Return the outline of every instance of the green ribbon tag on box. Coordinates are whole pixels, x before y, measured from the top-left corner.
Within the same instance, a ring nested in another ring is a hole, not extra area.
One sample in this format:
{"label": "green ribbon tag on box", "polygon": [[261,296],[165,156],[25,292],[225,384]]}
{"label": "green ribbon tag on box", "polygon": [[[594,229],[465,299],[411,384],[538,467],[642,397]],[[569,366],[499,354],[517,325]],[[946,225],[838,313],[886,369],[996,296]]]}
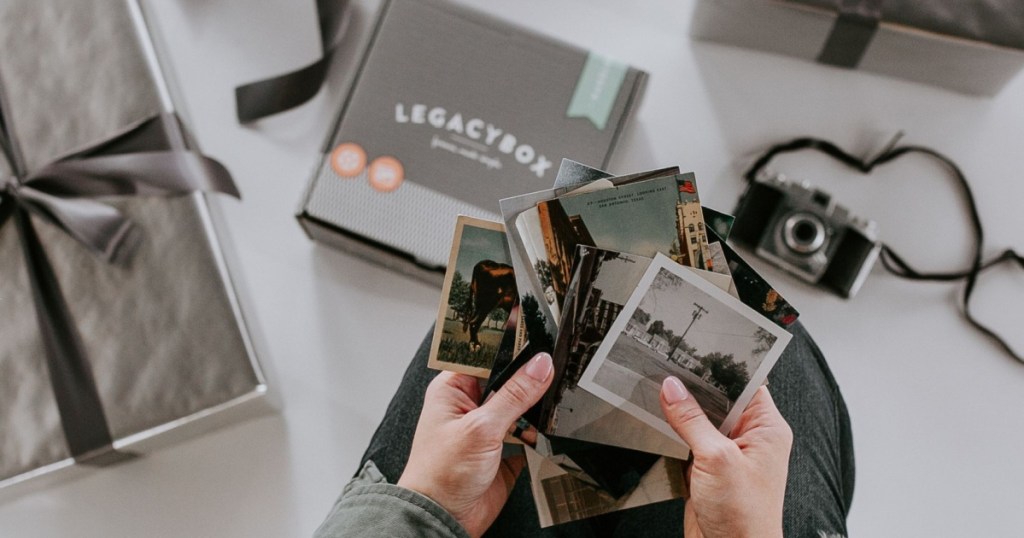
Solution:
{"label": "green ribbon tag on box", "polygon": [[572,118],[588,118],[599,130],[604,130],[607,124],[620,89],[628,69],[627,65],[590,52],[588,56],[576,85],[573,96],[567,110],[567,117]]}

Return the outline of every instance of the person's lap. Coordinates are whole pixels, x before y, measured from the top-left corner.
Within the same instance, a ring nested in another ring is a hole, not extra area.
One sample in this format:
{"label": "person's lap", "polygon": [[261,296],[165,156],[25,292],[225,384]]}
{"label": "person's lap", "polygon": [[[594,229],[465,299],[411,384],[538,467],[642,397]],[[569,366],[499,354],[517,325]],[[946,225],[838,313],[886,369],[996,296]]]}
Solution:
{"label": "person's lap", "polygon": [[[838,388],[819,349],[800,324],[792,329],[794,337],[769,376],[770,390],[778,408],[792,428],[794,435],[784,510],[784,530],[786,536],[846,535],[846,518],[852,498],[854,482],[854,458],[848,413]],[[600,516],[540,530],[525,471],[520,477],[505,507],[486,536],[682,536],[683,501],[670,501]],[[437,372],[426,367],[431,335],[427,334],[406,372],[400,386],[360,463],[372,460],[389,482],[396,483],[406,464],[427,385]]]}

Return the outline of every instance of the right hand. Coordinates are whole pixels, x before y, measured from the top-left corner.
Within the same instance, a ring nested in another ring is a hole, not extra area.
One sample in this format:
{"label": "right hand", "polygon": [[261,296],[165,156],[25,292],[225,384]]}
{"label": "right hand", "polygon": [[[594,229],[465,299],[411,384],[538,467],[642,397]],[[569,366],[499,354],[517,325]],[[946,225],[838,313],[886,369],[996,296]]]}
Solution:
{"label": "right hand", "polygon": [[685,504],[684,523],[684,537],[782,537],[783,498],[784,500],[790,450],[793,438],[791,429],[777,409],[766,386],[760,387],[728,437],[719,432],[711,423],[695,399],[676,377],[665,378],[661,392],[661,407],[670,425],[691,448],[692,460],[688,474],[690,497]]}

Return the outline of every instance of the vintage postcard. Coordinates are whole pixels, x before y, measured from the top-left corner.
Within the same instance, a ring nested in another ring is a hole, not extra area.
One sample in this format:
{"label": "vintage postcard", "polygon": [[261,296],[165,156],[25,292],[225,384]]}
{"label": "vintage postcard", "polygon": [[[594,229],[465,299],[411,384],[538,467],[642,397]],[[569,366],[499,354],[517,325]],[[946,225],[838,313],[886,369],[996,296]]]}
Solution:
{"label": "vintage postcard", "polygon": [[543,250],[543,237],[541,233],[537,209],[535,207],[526,210],[517,217],[515,222],[516,226],[515,230],[523,244],[528,263],[535,273],[541,288],[540,296],[543,300],[554,321],[558,320],[560,316],[560,306],[551,283],[551,275],[550,268]]}
{"label": "vintage postcard", "polygon": [[649,257],[659,252],[670,256],[679,263],[701,269],[710,269],[712,265],[701,208],[696,196],[696,184],[693,174],[681,174],[617,185],[613,188],[584,193],[572,192],[552,200],[537,202],[537,209],[546,261],[543,265],[557,304],[562,304],[571,274],[576,245],[587,245]]}
{"label": "vintage postcard", "polygon": [[710,241],[717,243],[728,266],[728,270],[733,282],[733,295],[739,298],[742,302],[782,328],[786,328],[793,324],[798,318],[799,312],[762,277],[733,249],[712,230],[708,230]]}
{"label": "vintage postcard", "polygon": [[531,490],[537,509],[540,526],[544,528],[619,510],[637,507],[683,497],[686,493],[683,461],[669,458],[659,458],[643,475],[636,486],[629,492],[617,498],[600,487],[580,470],[573,467],[572,459],[561,456],[545,457],[535,450],[527,446],[525,450]]}
{"label": "vintage postcard", "polygon": [[[714,232],[723,241],[728,239],[735,221],[735,217],[731,215],[703,206],[702,207],[702,212],[704,220],[708,229]],[[709,244],[711,240],[709,237]]]}
{"label": "vintage postcard", "polygon": [[712,270],[713,265],[708,248],[709,244],[703,210],[699,199],[695,174],[691,173],[679,176],[678,187],[677,224],[679,228],[679,264],[694,267],[699,269]]}
{"label": "vintage postcard", "polygon": [[510,262],[503,224],[459,215],[440,302],[428,365],[430,368],[460,372],[478,377],[487,378],[509,327],[510,316],[518,301],[515,277]]}
{"label": "vintage postcard", "polygon": [[[736,299],[662,254],[654,259],[581,377],[580,386],[668,435],[675,433],[665,420],[660,407],[660,389],[665,376],[674,375],[679,378],[704,409],[712,423],[723,432],[730,431],[792,337],[788,333]],[[664,335],[670,330],[681,337],[681,344],[673,347]]]}

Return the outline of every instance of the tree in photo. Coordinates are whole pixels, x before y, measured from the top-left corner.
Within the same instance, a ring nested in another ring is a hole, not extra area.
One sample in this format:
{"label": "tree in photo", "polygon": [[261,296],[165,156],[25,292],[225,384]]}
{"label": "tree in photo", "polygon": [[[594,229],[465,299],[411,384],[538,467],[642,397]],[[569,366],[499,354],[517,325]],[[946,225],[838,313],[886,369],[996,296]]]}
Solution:
{"label": "tree in photo", "polygon": [[762,327],[757,327],[754,334],[755,343],[755,347],[752,353],[755,360],[760,360],[774,345],[778,338]]}
{"label": "tree in photo", "polygon": [[651,318],[650,314],[638,307],[633,313],[631,317],[638,323],[645,326],[649,323]]}
{"label": "tree in photo", "polygon": [[648,327],[647,332],[649,334],[659,336],[664,333],[664,322],[661,320],[656,320]]}
{"label": "tree in photo", "polygon": [[684,282],[682,278],[670,272],[665,269],[661,269],[652,281],[651,288],[657,290],[676,289],[682,286]]}
{"label": "tree in photo", "polygon": [[507,311],[502,308],[497,308],[492,310],[488,317],[488,321],[492,326],[489,328],[499,329],[503,327],[509,316]]}
{"label": "tree in photo", "polygon": [[543,289],[546,289],[553,286],[551,265],[547,260],[539,260],[534,264],[534,268]]}
{"label": "tree in photo", "polygon": [[539,303],[533,295],[527,294],[522,298],[521,309],[523,322],[525,323],[526,333],[531,353],[548,352],[552,352],[554,345],[554,340],[551,334],[548,333],[546,327],[546,317],[540,312]]}
{"label": "tree in photo", "polygon": [[456,271],[453,276],[448,298],[448,304],[456,314],[456,319],[468,320],[472,312],[471,292],[469,282],[465,280],[460,272]]}
{"label": "tree in photo", "polygon": [[723,387],[728,398],[733,401],[741,394],[750,380],[750,376],[746,363],[736,362],[732,354],[723,354],[719,352],[712,352],[699,358],[704,372],[710,372],[711,378],[718,384]]}

